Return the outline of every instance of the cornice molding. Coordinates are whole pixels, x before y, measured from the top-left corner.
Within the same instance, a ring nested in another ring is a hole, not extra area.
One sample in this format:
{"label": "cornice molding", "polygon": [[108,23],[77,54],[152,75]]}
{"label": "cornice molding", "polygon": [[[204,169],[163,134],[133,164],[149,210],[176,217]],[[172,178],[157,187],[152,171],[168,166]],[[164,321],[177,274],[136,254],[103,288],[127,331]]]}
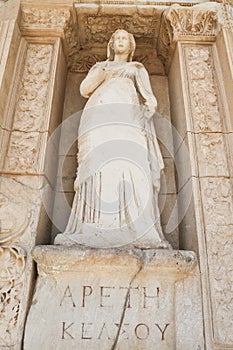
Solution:
{"label": "cornice molding", "polygon": [[[141,45],[141,38],[144,38],[142,46],[151,50],[157,50],[158,56],[166,66],[177,41],[181,40],[200,41],[214,41],[219,28],[218,17],[218,11],[222,16],[223,10],[223,4],[219,4],[215,2],[204,3],[196,5],[196,3],[189,3],[189,6],[182,6],[176,3],[168,7],[169,2],[152,2],[160,5],[155,9],[150,2],[146,7],[144,0],[139,3],[145,4],[139,10],[128,13],[119,13],[113,8],[115,3],[125,8],[129,5],[129,1],[114,1],[110,0],[104,1],[101,12],[99,12],[98,7],[99,2],[87,1],[83,2],[80,0],[74,2],[74,6],[66,6],[53,7],[55,6],[38,7],[32,4],[22,5],[22,12],[20,26],[24,35],[42,35],[56,35],[64,38],[65,47],[67,52],[69,66],[73,71],[86,72],[96,59],[105,55],[104,50],[108,39],[114,30],[119,27],[123,28],[132,32],[132,27],[137,42]],[[96,4],[96,13],[91,9],[93,4]],[[74,9],[79,5],[83,8]],[[90,55],[85,54],[91,49]],[[80,52],[81,48],[85,52]],[[136,7],[140,7],[138,3]],[[108,10],[104,10],[105,6]]]}

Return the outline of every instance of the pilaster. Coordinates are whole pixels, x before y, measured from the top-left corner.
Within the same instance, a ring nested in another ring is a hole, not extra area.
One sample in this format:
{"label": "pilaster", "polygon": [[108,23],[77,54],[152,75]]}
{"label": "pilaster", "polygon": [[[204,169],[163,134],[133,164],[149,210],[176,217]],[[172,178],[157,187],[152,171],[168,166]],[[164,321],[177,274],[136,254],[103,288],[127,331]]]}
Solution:
{"label": "pilaster", "polygon": [[14,19],[8,20],[8,13],[15,13],[16,1],[9,1],[7,5],[1,8],[1,40],[0,49],[2,53],[0,87],[3,99],[1,97],[1,126],[0,137],[2,148],[0,164],[1,178],[1,195],[3,204],[1,214],[0,259],[4,267],[0,272],[1,292],[0,346],[9,349],[21,349],[25,320],[34,284],[34,267],[31,250],[38,243],[50,243],[50,222],[48,209],[52,211],[54,183],[56,175],[56,156],[58,145],[54,144],[52,148],[48,149],[48,140],[53,131],[61,121],[67,68],[66,43],[63,47],[63,42],[71,14],[70,10],[66,8],[61,10],[64,16],[59,16],[59,22],[53,22],[57,15],[57,9],[52,7],[45,13],[39,11],[39,16],[33,16],[31,5],[18,4],[18,11]]}
{"label": "pilaster", "polygon": [[[229,283],[232,279],[233,275],[229,268],[232,259],[233,231],[232,170],[232,157],[230,139],[232,132],[232,125],[228,101],[232,92],[226,90],[230,85],[230,78],[222,80],[230,72],[231,62],[231,55],[225,39],[220,42],[220,36],[227,37],[223,32],[221,20],[222,16],[221,5],[214,3],[196,5],[191,8],[174,5],[165,11],[163,28],[158,46],[169,76],[171,110],[173,123],[180,137],[174,137],[175,149],[175,162],[181,175],[178,179],[178,186],[179,210],[182,220],[180,226],[182,249],[191,249],[198,252],[202,279],[202,292],[205,330],[206,348],[210,350],[217,349],[233,348],[233,330],[230,321],[233,312],[231,299],[232,293]],[[228,52],[227,63],[227,69],[219,46],[223,47],[223,52]],[[184,164],[184,154],[188,150],[190,157],[190,164]]]}

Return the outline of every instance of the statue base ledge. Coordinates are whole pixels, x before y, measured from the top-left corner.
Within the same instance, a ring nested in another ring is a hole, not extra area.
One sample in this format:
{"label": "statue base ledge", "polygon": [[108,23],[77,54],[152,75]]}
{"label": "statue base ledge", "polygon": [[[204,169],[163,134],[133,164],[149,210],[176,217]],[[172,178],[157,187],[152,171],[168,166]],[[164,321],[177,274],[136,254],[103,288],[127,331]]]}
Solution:
{"label": "statue base ledge", "polygon": [[204,349],[202,305],[200,279],[196,256],[192,251],[159,250],[121,249],[117,248],[109,249],[95,249],[76,246],[37,246],[32,253],[39,268],[39,274],[33,299],[26,323],[24,343],[24,350],[49,350],[53,349],[60,350],[80,349],[105,350],[113,349],[117,350],[154,349],[165,350]]}
{"label": "statue base ledge", "polygon": [[33,251],[33,258],[37,263],[40,273],[57,273],[60,271],[82,271],[89,265],[90,270],[94,264],[96,271],[100,269],[102,271],[112,269],[114,265],[118,269],[128,269],[129,264],[131,267],[131,271],[137,271],[138,269],[156,272],[166,275],[170,274],[177,279],[190,273],[194,269],[197,264],[197,258],[195,253],[190,251],[159,249],[150,249],[146,250],[136,249],[111,248],[100,249],[83,247],[78,245],[68,246],[51,245],[47,246],[36,246]]}

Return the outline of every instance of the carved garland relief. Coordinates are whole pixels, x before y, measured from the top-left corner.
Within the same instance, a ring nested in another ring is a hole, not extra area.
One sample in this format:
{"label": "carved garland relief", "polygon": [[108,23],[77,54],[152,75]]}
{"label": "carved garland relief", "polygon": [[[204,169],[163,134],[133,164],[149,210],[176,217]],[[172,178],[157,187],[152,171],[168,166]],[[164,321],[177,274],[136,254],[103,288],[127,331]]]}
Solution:
{"label": "carved garland relief", "polygon": [[69,10],[61,9],[56,9],[52,8],[50,9],[46,8],[48,9],[31,8],[33,7],[28,8],[24,7],[22,10],[22,15],[21,24],[22,28],[29,28],[31,29],[32,27],[37,28],[56,28],[63,29],[70,17],[70,12]]}
{"label": "carved garland relief", "polygon": [[13,125],[6,158],[5,170],[13,172],[39,172],[40,147],[43,141],[43,136],[42,131],[45,131],[47,100],[48,99],[50,74],[53,51],[53,45],[28,44],[27,51],[22,78],[19,84],[16,97],[16,103],[13,121]]}
{"label": "carved garland relief", "polygon": [[232,214],[233,210],[232,197],[233,195],[230,180],[225,178],[207,178],[201,180],[201,188],[203,195],[204,212],[206,223],[206,240],[208,255],[208,263],[209,277],[211,281],[210,286],[213,318],[214,336],[216,342],[224,344],[233,344],[233,323],[228,321],[232,319],[233,312],[232,295],[233,276],[232,259],[233,233],[233,219]]}
{"label": "carved garland relief", "polygon": [[135,37],[135,38],[144,36],[144,40],[153,39],[157,36],[159,25],[160,16],[144,16],[137,14],[130,16],[108,15],[110,16],[96,16],[94,15],[90,16],[86,16],[83,23],[85,35],[84,35],[86,43],[96,43],[100,44],[107,43],[110,37],[110,33],[115,31],[116,29],[121,28],[131,32]]}
{"label": "carved garland relief", "polygon": [[232,215],[233,209],[231,184],[228,178],[229,174],[225,155],[226,151],[224,147],[224,137],[222,133],[222,126],[220,113],[218,105],[218,99],[214,75],[214,67],[212,61],[212,54],[210,46],[198,45],[193,46],[184,46],[184,55],[186,63],[188,80],[188,85],[190,96],[190,105],[192,114],[193,130],[197,133],[196,137],[199,168],[202,172],[199,176],[214,176],[216,177],[200,178],[202,199],[203,203],[208,265],[211,293],[211,303],[214,322],[213,324],[215,341],[224,344],[233,344],[233,325],[229,325],[229,319],[231,319],[233,312],[231,298],[232,300],[232,291],[230,286],[233,280],[233,270],[229,268],[232,264],[232,251],[228,248],[233,246],[233,219]]}
{"label": "carved garland relief", "polygon": [[233,1],[231,0],[223,0],[222,3],[222,9],[224,20],[224,26],[232,30],[233,28]]}
{"label": "carved garland relief", "polygon": [[220,114],[218,107],[217,94],[213,73],[213,68],[211,58],[211,47],[202,45],[196,46],[190,47],[185,47],[184,54],[186,58],[187,72],[189,79],[189,84],[191,107],[193,117],[192,119],[194,132],[222,132],[222,126]]}
{"label": "carved garland relief", "polygon": [[10,347],[12,348],[15,344],[17,333],[17,325],[19,317],[21,305],[21,300],[23,292],[22,288],[23,286],[23,275],[25,270],[26,262],[26,253],[24,249],[20,247],[14,246],[0,246],[0,264],[1,268],[0,273],[0,344],[3,346]]}

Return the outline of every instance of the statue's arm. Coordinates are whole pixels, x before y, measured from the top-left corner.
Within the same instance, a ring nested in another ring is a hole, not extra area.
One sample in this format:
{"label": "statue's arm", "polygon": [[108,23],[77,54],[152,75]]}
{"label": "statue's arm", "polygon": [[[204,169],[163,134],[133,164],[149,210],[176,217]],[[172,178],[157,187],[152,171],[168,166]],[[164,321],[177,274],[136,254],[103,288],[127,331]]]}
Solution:
{"label": "statue's arm", "polygon": [[138,63],[136,78],[136,82],[138,91],[142,97],[144,101],[144,105],[151,115],[152,116],[155,111],[157,107],[157,102],[156,98],[153,93],[150,82],[149,76],[146,69],[145,68],[142,64]]}
{"label": "statue's arm", "polygon": [[80,86],[80,92],[83,97],[88,98],[90,97],[92,93],[96,90],[97,87],[103,83],[106,79],[106,71],[103,63],[97,63],[92,67],[86,77],[82,82]]}

